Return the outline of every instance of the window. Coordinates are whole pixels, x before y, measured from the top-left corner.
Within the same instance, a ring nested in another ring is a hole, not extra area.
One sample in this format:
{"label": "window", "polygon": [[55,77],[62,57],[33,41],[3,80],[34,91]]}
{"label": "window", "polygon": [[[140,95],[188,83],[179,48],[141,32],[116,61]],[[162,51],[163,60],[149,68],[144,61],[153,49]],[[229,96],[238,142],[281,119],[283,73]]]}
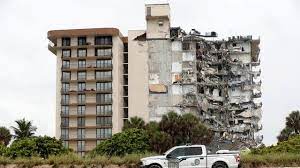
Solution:
{"label": "window", "polygon": [[185,149],[186,151],[186,156],[195,155],[202,155],[202,148],[200,147],[190,147]]}
{"label": "window", "polygon": [[99,103],[112,103],[112,94],[97,94],[96,97],[96,102]]}
{"label": "window", "polygon": [[77,114],[80,115],[84,115],[85,113],[85,111],[86,107],[81,105],[82,106],[78,106],[77,109]]}
{"label": "window", "polygon": [[85,138],[85,129],[77,129],[77,137],[78,139],[82,139]]}
{"label": "window", "polygon": [[71,50],[69,49],[63,49],[62,52],[62,56],[65,57],[71,57]]}
{"label": "window", "polygon": [[62,115],[69,115],[69,106],[61,106]]}
{"label": "window", "polygon": [[62,46],[70,46],[71,42],[71,39],[68,37],[63,37],[62,40]]}
{"label": "window", "polygon": [[71,78],[71,73],[69,72],[62,72],[62,80],[70,80]]}
{"label": "window", "polygon": [[96,132],[96,137],[99,138],[104,139],[111,138],[112,134],[112,129],[110,128],[100,128],[102,129],[97,129]]}
{"label": "window", "polygon": [[190,43],[182,43],[182,50],[190,50]]}
{"label": "window", "polygon": [[95,37],[95,45],[112,45],[112,37],[110,36],[99,36]]}
{"label": "window", "polygon": [[78,72],[77,75],[77,79],[80,80],[85,80],[86,78],[86,72]]}
{"label": "window", "polygon": [[78,37],[78,46],[82,45],[86,45],[86,37]]}
{"label": "window", "polygon": [[67,141],[63,141],[63,145],[65,148],[69,148],[69,142]]}
{"label": "window", "polygon": [[64,93],[68,92],[70,88],[70,84],[68,83],[62,83],[62,90]]}
{"label": "window", "polygon": [[61,120],[61,126],[64,127],[68,127],[69,125],[69,118],[62,117]]}
{"label": "window", "polygon": [[178,148],[176,150],[175,148],[172,152],[168,153],[173,157],[185,156],[185,148]]}
{"label": "window", "polygon": [[77,52],[78,57],[86,57],[87,55],[87,49],[78,49]]}
{"label": "window", "polygon": [[111,68],[112,66],[112,60],[97,60],[96,63],[97,68]]}
{"label": "window", "polygon": [[79,60],[78,63],[78,68],[85,68],[86,66],[86,61],[84,60]]}
{"label": "window", "polygon": [[128,118],[128,108],[123,108],[123,118]]}
{"label": "window", "polygon": [[151,7],[147,7],[147,16],[151,16]]}
{"label": "window", "polygon": [[95,49],[96,51],[95,52],[96,56],[112,56],[112,49],[110,48],[111,49],[106,49],[99,48]]}
{"label": "window", "polygon": [[85,118],[83,117],[78,117],[77,120],[77,125],[78,127],[82,127],[85,126]]}
{"label": "window", "polygon": [[65,128],[64,128],[62,129],[61,130],[61,139],[65,140],[69,139],[69,130]]}
{"label": "window", "polygon": [[86,99],[85,94],[78,94],[78,103],[81,104],[85,103]]}
{"label": "window", "polygon": [[112,77],[112,71],[97,71],[95,72],[96,74],[95,73],[96,79],[111,79]]}
{"label": "window", "polygon": [[96,120],[96,124],[99,126],[112,126],[112,117],[97,117]]}
{"label": "window", "polygon": [[65,94],[63,94],[62,97],[62,104],[69,104],[69,95]]}
{"label": "window", "polygon": [[112,115],[112,105],[97,105],[96,109],[97,115]]}
{"label": "window", "polygon": [[112,83],[110,82],[97,82],[96,85],[96,90],[99,91],[111,91],[112,89]]}
{"label": "window", "polygon": [[70,68],[70,61],[68,61],[64,60],[62,63],[62,68]]}
{"label": "window", "polygon": [[164,23],[163,20],[159,20],[158,23],[159,26],[162,27]]}
{"label": "window", "polygon": [[[85,151],[85,141],[77,141],[77,151]],[[82,152],[80,152],[80,155],[82,155]]]}
{"label": "window", "polygon": [[79,82],[78,85],[78,91],[85,91],[86,89],[86,83],[84,82]]}

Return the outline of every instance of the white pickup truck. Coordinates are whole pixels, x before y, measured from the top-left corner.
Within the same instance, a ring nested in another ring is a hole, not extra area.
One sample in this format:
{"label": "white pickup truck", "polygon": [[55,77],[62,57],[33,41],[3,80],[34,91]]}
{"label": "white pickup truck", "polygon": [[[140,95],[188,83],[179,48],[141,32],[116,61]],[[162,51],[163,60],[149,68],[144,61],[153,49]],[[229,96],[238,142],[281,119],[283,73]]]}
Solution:
{"label": "white pickup truck", "polygon": [[161,156],[155,156],[143,158],[141,160],[141,167],[144,168],[179,168],[177,167],[184,168],[236,168],[240,167],[240,155],[238,151],[234,151],[222,150],[216,152],[216,154],[207,154],[206,146],[202,145],[187,145],[185,146],[177,146],[170,149]]}

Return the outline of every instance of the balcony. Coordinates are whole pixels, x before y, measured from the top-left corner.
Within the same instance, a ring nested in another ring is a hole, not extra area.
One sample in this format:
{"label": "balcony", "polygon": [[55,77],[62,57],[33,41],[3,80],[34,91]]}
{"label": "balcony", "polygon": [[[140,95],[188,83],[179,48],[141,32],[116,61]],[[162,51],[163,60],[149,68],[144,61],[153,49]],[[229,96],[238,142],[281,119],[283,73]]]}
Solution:
{"label": "balcony", "polygon": [[83,60],[81,59],[89,60],[104,59],[112,59],[113,55],[112,57],[112,54],[108,55],[104,55],[98,56],[92,55],[94,56],[79,57],[62,57],[62,60],[80,60],[78,59]]}
{"label": "balcony", "polygon": [[86,71],[103,70],[112,70],[113,66],[112,64],[88,64],[80,66],[79,67],[77,63],[76,64],[72,64],[69,66],[62,66],[62,70],[65,71],[75,71],[73,72],[80,71]]}

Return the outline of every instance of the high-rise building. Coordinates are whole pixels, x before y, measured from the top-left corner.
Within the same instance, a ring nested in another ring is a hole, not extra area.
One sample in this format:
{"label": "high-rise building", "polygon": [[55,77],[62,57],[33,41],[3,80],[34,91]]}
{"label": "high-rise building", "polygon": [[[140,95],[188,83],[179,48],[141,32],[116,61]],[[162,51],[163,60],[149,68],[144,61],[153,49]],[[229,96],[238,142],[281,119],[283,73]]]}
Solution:
{"label": "high-rise building", "polygon": [[217,32],[201,33],[194,29],[187,33],[179,27],[171,27],[170,20],[170,9],[169,4],[147,4],[145,8],[147,26],[146,30],[128,30],[128,37],[123,37],[119,30],[114,28],[78,29],[48,31],[48,37],[52,44],[48,47],[57,57],[57,89],[56,136],[64,141],[65,145],[71,147],[81,154],[92,149],[102,140],[110,137],[115,133],[121,131],[124,121],[130,117],[139,116],[147,122],[152,121],[159,121],[163,115],[171,111],[181,114],[192,113],[199,117],[209,127],[215,131],[215,141],[221,143],[222,140],[236,142],[245,142],[251,146],[262,140],[254,135],[262,128],[260,123],[261,115],[260,89],[261,83],[260,79],[259,39],[252,39],[252,36],[243,36],[231,37],[226,40],[217,38]]}

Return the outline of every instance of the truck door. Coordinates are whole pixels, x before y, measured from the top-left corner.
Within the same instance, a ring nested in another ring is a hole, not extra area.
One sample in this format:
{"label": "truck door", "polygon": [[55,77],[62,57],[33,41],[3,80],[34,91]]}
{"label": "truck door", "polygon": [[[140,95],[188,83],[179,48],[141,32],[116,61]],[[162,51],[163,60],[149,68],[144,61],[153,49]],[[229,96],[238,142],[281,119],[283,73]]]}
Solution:
{"label": "truck door", "polygon": [[200,146],[198,147],[187,147],[185,148],[186,160],[185,159],[186,164],[185,168],[206,168],[206,156],[203,155],[202,147]]}

